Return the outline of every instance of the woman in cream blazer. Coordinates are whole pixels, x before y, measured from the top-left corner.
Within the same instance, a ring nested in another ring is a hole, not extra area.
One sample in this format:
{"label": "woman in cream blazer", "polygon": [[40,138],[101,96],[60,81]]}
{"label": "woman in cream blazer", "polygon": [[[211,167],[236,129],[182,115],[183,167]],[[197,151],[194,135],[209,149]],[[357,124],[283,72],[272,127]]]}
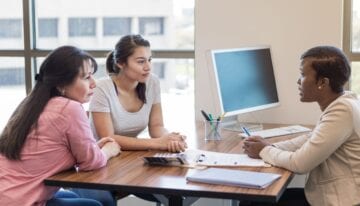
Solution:
{"label": "woman in cream blazer", "polygon": [[[308,173],[304,190],[306,198],[305,204],[318,205],[334,205],[338,206],[345,205],[360,205],[360,103],[355,94],[343,90],[344,85],[349,79],[351,73],[351,69],[348,61],[342,51],[337,48],[329,46],[319,46],[310,49],[302,55],[300,70],[301,75],[298,81],[301,102],[317,102],[321,109],[322,113],[312,133],[308,135],[300,136],[291,140],[277,143],[272,145],[260,137],[250,137],[244,143],[244,150],[250,157],[261,158],[265,161],[275,166],[282,167],[300,174]],[[282,198],[278,203],[282,205]]]}

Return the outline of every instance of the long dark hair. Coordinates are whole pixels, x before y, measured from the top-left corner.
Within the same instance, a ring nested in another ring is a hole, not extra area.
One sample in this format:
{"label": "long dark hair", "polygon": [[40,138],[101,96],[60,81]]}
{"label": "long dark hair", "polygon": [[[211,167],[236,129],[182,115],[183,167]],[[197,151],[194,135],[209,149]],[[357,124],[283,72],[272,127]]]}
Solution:
{"label": "long dark hair", "polygon": [[316,71],[316,79],[318,80],[323,77],[327,78],[330,80],[329,84],[333,92],[339,93],[343,92],[343,87],[350,77],[351,73],[351,67],[349,62],[345,54],[338,48],[331,46],[317,46],[312,48],[311,48],[304,53],[301,57],[302,60],[306,58],[312,58],[311,64],[313,69]]}
{"label": "long dark hair", "polygon": [[21,160],[21,151],[23,146],[30,131],[36,128],[39,117],[48,102],[53,97],[62,95],[58,89],[59,88],[70,84],[75,80],[79,73],[83,68],[83,64],[85,60],[91,60],[94,68],[94,73],[97,69],[97,64],[94,58],[87,53],[73,46],[63,46],[56,49],[49,54],[41,65],[39,73],[35,77],[37,82],[31,92],[19,105],[13,113],[9,120],[0,137],[0,154],[2,154],[11,160]]}
{"label": "long dark hair", "polygon": [[[109,74],[117,74],[121,72],[121,68],[120,68],[115,64],[118,63],[127,63],[128,57],[131,56],[136,48],[141,46],[146,47],[150,47],[150,45],[149,41],[145,40],[141,35],[127,35],[123,37],[116,43],[114,50],[110,52],[107,56],[106,65],[106,69]],[[146,98],[145,94],[146,90],[146,84],[144,83],[139,83],[136,88],[136,91],[139,99],[144,103],[146,103]]]}

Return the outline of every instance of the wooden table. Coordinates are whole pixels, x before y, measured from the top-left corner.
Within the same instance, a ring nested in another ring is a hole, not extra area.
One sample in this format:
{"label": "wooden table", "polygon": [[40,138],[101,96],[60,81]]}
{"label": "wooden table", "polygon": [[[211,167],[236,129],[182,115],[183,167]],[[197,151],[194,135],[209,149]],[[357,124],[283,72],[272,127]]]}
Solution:
{"label": "wooden table", "polygon": [[[75,172],[74,170],[62,172],[46,179],[45,184],[49,186],[54,186],[95,189],[108,190],[113,190],[125,193],[133,193],[156,194],[165,195],[168,199],[168,205],[183,205],[185,197],[191,197],[198,198],[202,197],[228,199],[244,200],[276,203],[293,177],[293,173],[284,169],[275,167],[265,168],[258,167],[254,168],[244,167],[239,167],[235,169],[277,173],[282,175],[280,179],[275,182],[267,188],[262,190],[228,186],[188,182],[185,179],[186,175],[192,173],[195,169],[179,167],[149,166],[144,164],[142,157],[152,155],[160,151],[124,151],[118,156],[111,159],[106,167],[98,170],[87,172]],[[204,142],[203,129],[202,123],[198,123],[193,136],[188,136],[187,141],[190,148],[194,148],[218,152],[239,153],[243,153],[242,146],[243,142],[236,132],[224,131],[222,140]],[[278,141],[285,138],[289,138],[289,136],[271,138],[271,141]],[[267,125],[267,127],[273,127],[276,125]]]}

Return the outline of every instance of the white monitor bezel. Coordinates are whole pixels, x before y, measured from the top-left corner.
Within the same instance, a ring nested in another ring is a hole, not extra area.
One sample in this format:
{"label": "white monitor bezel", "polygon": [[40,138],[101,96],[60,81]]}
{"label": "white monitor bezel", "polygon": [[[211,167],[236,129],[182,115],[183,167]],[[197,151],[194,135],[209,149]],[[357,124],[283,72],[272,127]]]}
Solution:
{"label": "white monitor bezel", "polygon": [[232,116],[256,111],[261,110],[267,109],[279,106],[280,104],[279,94],[278,89],[278,84],[276,78],[276,73],[275,73],[271,49],[271,47],[267,45],[266,45],[261,46],[245,47],[240,48],[218,49],[214,49],[210,51],[211,55],[211,59],[214,76],[216,84],[215,88],[217,93],[216,93],[219,106],[220,106],[220,113],[223,114],[225,113],[224,108],[220,86],[218,74],[216,66],[215,54],[220,53],[249,50],[269,49],[270,51],[271,64],[273,71],[275,80],[277,96],[278,101],[273,103],[265,104],[263,105],[246,108],[233,111],[228,111],[225,116]]}

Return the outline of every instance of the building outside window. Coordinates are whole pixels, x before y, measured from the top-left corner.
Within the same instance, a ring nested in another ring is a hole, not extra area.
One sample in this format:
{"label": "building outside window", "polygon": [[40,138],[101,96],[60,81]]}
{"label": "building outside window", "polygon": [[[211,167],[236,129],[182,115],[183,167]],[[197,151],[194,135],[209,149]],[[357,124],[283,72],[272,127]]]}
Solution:
{"label": "building outside window", "polygon": [[152,65],[152,73],[154,73],[158,78],[163,79],[165,78],[165,69],[166,63],[164,62],[153,62]]}
{"label": "building outside window", "polygon": [[96,36],[96,18],[69,18],[69,22],[68,26],[69,30],[69,36],[72,37],[91,36]]}
{"label": "building outside window", "polygon": [[22,23],[21,19],[0,19],[0,38],[20,38],[22,34]]}
{"label": "building outside window", "polygon": [[162,17],[143,17],[139,18],[139,30],[140,34],[145,35],[164,35],[164,18]]}
{"label": "building outside window", "polygon": [[104,17],[103,20],[103,35],[106,36],[117,36],[117,37],[131,33],[131,18],[129,17]]}
{"label": "building outside window", "polygon": [[39,37],[44,38],[50,38],[48,37],[56,38],[58,35],[58,19],[56,18],[41,18],[39,19],[38,20],[38,33]]}

